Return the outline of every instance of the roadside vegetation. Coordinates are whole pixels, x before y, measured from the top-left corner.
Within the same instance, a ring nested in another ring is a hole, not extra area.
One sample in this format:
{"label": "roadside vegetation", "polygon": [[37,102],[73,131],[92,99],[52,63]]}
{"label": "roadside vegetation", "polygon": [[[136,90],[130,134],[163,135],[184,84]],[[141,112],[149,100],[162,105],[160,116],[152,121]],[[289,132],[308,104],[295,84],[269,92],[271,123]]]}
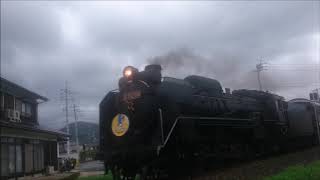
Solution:
{"label": "roadside vegetation", "polygon": [[312,163],[307,165],[298,165],[290,167],[289,167],[283,171],[273,176],[267,177],[262,180],[320,180],[320,161],[316,161]]}
{"label": "roadside vegetation", "polygon": [[[113,180],[112,177],[112,175],[110,171],[109,172],[107,175],[102,175],[90,176],[86,176],[80,177],[76,180]],[[135,179],[135,180],[139,180],[140,179],[138,174]]]}
{"label": "roadside vegetation", "polygon": [[112,180],[112,175],[110,174],[106,175],[93,176],[79,177],[78,180]]}
{"label": "roadside vegetation", "polygon": [[[275,175],[263,178],[263,180],[320,180],[320,160],[319,160],[312,163],[305,165],[300,165],[292,166],[287,168],[283,171]],[[79,177],[78,180],[112,180],[112,176],[110,172],[108,175],[91,176],[85,177]],[[135,179],[139,179],[138,177]]]}
{"label": "roadside vegetation", "polygon": [[[113,180],[112,177],[111,173],[107,174],[109,175],[105,175],[91,176],[84,177],[80,177],[76,180]],[[135,180],[139,180],[140,179],[138,174],[135,179]]]}

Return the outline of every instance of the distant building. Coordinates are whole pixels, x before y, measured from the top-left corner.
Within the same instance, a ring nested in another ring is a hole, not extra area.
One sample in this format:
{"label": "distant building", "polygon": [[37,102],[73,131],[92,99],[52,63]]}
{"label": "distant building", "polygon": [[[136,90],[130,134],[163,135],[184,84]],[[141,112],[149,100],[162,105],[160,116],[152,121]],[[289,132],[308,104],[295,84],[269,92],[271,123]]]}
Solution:
{"label": "distant building", "polygon": [[39,125],[38,118],[38,105],[43,102],[46,102],[48,99],[24,88],[14,83],[0,77],[0,139],[1,137],[0,160],[0,179],[6,179],[19,176],[30,175],[44,171],[47,166],[52,166],[56,169],[58,168],[57,149],[57,143],[61,141],[65,141],[68,136],[68,134],[58,131],[50,130]]}

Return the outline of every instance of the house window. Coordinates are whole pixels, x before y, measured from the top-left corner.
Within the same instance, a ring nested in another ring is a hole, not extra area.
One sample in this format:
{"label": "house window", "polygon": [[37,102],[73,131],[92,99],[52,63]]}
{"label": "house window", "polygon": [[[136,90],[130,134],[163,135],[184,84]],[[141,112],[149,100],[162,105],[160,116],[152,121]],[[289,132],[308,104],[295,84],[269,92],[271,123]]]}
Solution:
{"label": "house window", "polygon": [[43,144],[36,144],[38,145],[34,145],[34,167],[35,171],[42,171],[40,170],[44,169],[44,159]]}
{"label": "house window", "polygon": [[15,99],[15,110],[21,112],[22,112],[22,103],[19,99]]}
{"label": "house window", "polygon": [[16,145],[16,163],[15,161],[16,165],[16,171],[17,173],[21,173],[22,171],[22,149],[21,145]]}
{"label": "house window", "polygon": [[21,106],[21,110],[22,114],[26,116],[30,116],[31,114],[31,104],[24,102],[22,102]]}
{"label": "house window", "polygon": [[13,145],[9,145],[9,150],[8,152],[9,156],[8,163],[9,161],[8,167],[10,175],[11,174],[15,173],[15,146]]}
{"label": "house window", "polygon": [[25,108],[26,110],[25,106],[26,104],[22,102],[21,107],[21,109],[22,107],[21,112],[24,113],[26,112]]}
{"label": "house window", "polygon": [[0,157],[1,161],[1,175],[4,176],[8,176],[8,169],[9,171],[8,164],[9,159],[8,154],[9,154],[8,151],[8,145],[6,144],[1,144],[1,157],[0,155],[1,159]]}
{"label": "house window", "polygon": [[4,94],[4,108],[7,109],[14,109],[14,97],[13,96],[8,94]]}
{"label": "house window", "polygon": [[12,174],[22,172],[22,156],[21,145],[9,145],[9,164],[8,169],[9,167],[9,173]]}
{"label": "house window", "polygon": [[25,172],[28,173],[32,172],[33,170],[33,158],[34,160],[33,153],[34,155],[33,150],[33,145],[31,144],[25,144]]}
{"label": "house window", "polygon": [[26,106],[26,113],[30,115],[31,115],[31,105],[27,103]]}
{"label": "house window", "polygon": [[15,144],[16,142],[21,143],[21,139],[8,138],[2,137],[0,146],[1,148],[0,160],[1,166],[1,176],[11,176],[15,174],[15,173],[19,173],[23,172],[23,168],[22,163],[23,153],[22,145],[20,144]]}
{"label": "house window", "polygon": [[4,105],[3,98],[3,94],[4,93],[0,92],[0,109],[3,109]]}

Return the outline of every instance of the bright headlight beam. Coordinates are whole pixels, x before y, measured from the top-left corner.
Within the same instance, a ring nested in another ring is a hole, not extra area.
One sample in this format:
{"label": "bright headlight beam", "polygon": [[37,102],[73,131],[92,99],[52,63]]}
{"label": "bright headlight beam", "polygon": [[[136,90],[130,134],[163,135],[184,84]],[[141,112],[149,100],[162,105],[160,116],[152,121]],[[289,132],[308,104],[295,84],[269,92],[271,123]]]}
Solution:
{"label": "bright headlight beam", "polygon": [[127,79],[131,79],[138,71],[137,69],[131,66],[128,66],[124,68],[123,72],[123,76],[127,78]]}
{"label": "bright headlight beam", "polygon": [[130,69],[126,69],[124,73],[124,74],[126,77],[130,77],[132,74],[132,70]]}

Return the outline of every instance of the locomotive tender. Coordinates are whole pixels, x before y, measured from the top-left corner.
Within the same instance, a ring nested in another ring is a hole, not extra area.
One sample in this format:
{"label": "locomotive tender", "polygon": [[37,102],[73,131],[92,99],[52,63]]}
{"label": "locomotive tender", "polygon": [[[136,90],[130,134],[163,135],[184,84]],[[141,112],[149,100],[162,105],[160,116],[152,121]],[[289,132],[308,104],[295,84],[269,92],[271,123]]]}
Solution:
{"label": "locomotive tender", "polygon": [[318,105],[307,100],[295,100],[287,102],[283,97],[266,92],[253,90],[235,90],[231,93],[227,89],[225,93],[220,83],[216,80],[204,77],[192,75],[182,79],[177,79],[169,77],[161,77],[161,65],[147,65],[143,71],[139,72],[136,68],[129,66],[124,69],[123,74],[119,81],[119,90],[109,92],[100,103],[100,153],[106,167],[112,171],[115,179],[122,177],[129,179],[134,177],[137,173],[148,174],[171,165],[174,166],[175,162],[188,159],[213,157],[226,158],[246,158],[289,147],[289,143],[296,144],[297,141],[315,143],[319,143],[319,126],[318,115],[320,111]]}

